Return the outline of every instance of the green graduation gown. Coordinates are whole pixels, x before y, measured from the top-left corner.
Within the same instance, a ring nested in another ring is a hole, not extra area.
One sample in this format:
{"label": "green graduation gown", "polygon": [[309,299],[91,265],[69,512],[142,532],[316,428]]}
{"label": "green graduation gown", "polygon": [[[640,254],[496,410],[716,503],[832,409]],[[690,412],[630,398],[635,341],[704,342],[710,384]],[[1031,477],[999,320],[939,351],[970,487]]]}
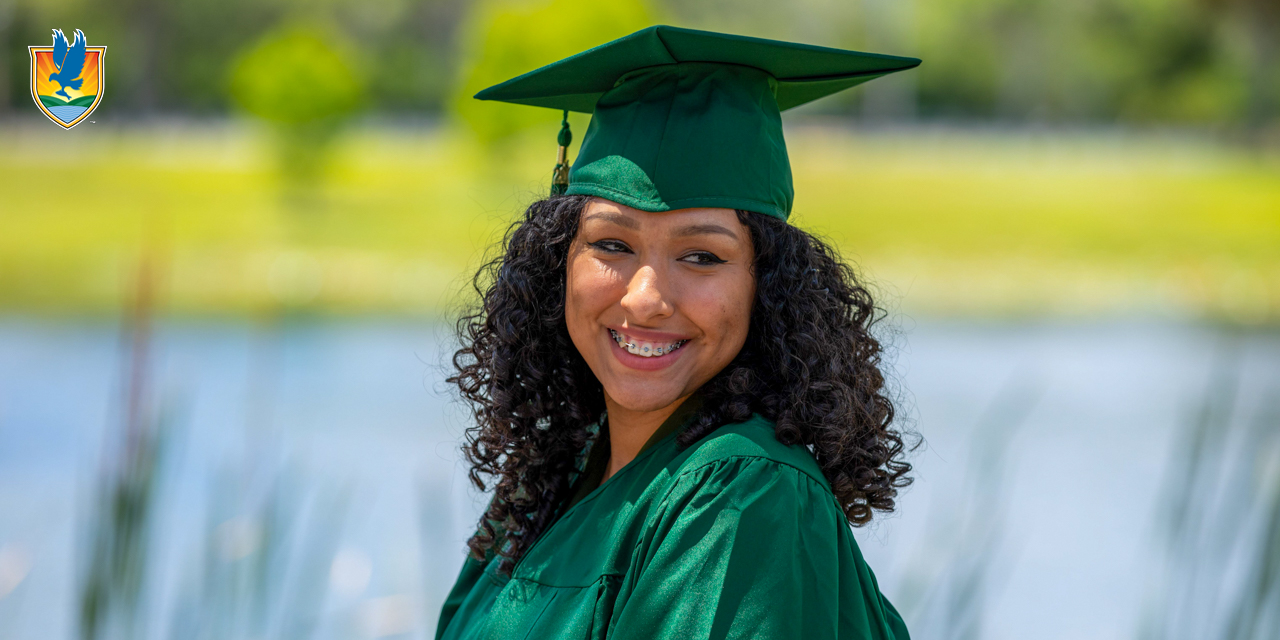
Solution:
{"label": "green graduation gown", "polygon": [[846,519],[813,457],[803,446],[784,446],[775,439],[772,423],[758,415],[743,423],[722,426],[687,449],[678,448],[673,428],[605,482],[576,501],[537,540],[507,577],[496,571],[497,563],[467,560],[441,612],[437,640],[724,638],[879,640],[908,640],[903,619],[879,591],[874,575],[863,560]]}

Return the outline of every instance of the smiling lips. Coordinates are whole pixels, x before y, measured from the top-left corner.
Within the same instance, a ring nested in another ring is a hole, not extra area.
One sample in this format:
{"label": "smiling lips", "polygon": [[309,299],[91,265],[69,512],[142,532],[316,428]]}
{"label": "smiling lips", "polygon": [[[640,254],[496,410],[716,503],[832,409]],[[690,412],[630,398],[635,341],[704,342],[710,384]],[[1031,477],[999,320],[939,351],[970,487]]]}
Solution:
{"label": "smiling lips", "polygon": [[622,334],[609,328],[610,335],[621,348],[632,355],[649,358],[657,358],[671,353],[687,343],[688,339],[682,339],[671,342],[656,342],[641,340],[632,336]]}

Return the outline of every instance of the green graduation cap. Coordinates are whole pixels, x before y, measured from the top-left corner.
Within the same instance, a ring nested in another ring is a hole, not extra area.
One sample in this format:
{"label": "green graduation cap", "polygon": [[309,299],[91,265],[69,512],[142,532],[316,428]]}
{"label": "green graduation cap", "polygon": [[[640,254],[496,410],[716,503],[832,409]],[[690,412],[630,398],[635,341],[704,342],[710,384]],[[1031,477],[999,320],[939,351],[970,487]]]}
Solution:
{"label": "green graduation cap", "polygon": [[891,73],[918,66],[919,59],[866,53],[656,25],[548,65],[479,92],[477,98],[593,114],[577,158],[566,175],[565,151],[570,141],[567,118],[561,129],[559,163],[553,183],[553,193],[593,195],[649,212],[698,207],[742,209],[786,219],[792,209],[793,189],[780,112]]}

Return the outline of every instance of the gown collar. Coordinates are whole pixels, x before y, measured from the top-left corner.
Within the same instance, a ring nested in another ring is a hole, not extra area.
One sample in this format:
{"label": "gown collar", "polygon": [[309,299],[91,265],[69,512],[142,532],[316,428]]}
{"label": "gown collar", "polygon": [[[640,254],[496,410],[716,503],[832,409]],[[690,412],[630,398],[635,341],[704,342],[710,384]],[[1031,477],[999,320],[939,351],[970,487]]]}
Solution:
{"label": "gown collar", "polygon": [[[565,505],[564,510],[572,507],[600,486],[608,464],[610,450],[606,417],[604,425],[590,451],[586,463],[573,491],[572,497]],[[638,452],[636,458],[686,427],[702,404],[702,394],[700,390],[690,395],[659,427],[648,439]]]}

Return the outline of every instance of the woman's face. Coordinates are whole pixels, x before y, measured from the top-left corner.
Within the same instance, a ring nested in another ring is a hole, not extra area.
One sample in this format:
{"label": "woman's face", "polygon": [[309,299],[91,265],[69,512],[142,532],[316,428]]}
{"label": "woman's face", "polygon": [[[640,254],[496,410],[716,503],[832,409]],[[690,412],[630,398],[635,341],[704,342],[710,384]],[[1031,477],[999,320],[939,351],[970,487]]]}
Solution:
{"label": "woman's face", "polygon": [[637,412],[661,410],[692,393],[723,369],[738,353],[745,342],[754,295],[753,250],[748,229],[740,223],[735,210],[712,208],[650,213],[594,197],[584,208],[577,235],[570,246],[566,274],[565,320],[571,339],[602,385],[609,402]]}

